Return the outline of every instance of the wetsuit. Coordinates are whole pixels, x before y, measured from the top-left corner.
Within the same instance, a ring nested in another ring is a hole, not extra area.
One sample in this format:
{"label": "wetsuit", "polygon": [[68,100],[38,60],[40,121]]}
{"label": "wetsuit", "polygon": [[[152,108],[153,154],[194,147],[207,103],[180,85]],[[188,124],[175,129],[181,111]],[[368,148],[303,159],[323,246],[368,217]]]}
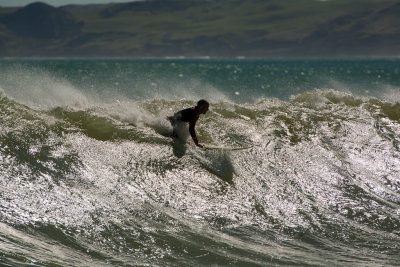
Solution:
{"label": "wetsuit", "polygon": [[189,124],[189,132],[192,138],[196,145],[198,144],[197,135],[196,137],[195,129],[195,125],[200,115],[198,111],[195,107],[191,107],[193,108],[188,108],[175,113],[174,116],[168,118],[173,126],[175,127],[178,123],[179,122],[188,122]]}
{"label": "wetsuit", "polygon": [[176,117],[180,120],[186,122],[190,122],[194,120],[197,121],[198,117],[199,119],[199,114],[197,114],[194,108],[189,108],[182,110],[176,113],[175,113],[174,117]]}

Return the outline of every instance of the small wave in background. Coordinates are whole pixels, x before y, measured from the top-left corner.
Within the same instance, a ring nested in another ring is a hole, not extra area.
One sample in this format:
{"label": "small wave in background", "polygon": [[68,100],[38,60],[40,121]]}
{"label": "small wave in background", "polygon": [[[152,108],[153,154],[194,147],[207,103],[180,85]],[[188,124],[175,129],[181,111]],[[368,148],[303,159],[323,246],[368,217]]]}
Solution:
{"label": "small wave in background", "polygon": [[[280,265],[355,266],[377,265],[396,266],[399,260],[400,228],[400,120],[398,60],[274,60],[1,60],[0,68],[0,264],[7,266],[125,266],[148,265],[154,266],[231,265],[256,266]],[[172,129],[166,117],[181,109],[194,105],[200,97],[211,101],[211,110],[201,117],[196,128],[201,142],[224,146],[252,146],[251,149],[235,151],[197,149],[189,138],[187,142],[177,142],[171,137]]]}

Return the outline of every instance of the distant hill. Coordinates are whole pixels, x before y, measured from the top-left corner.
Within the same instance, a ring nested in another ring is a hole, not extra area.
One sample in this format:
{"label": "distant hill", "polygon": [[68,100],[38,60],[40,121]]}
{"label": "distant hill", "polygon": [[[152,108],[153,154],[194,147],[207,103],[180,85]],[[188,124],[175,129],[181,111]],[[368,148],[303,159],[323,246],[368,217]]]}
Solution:
{"label": "distant hill", "polygon": [[0,8],[0,56],[41,56],[124,57],[203,56],[226,57],[245,56],[249,57],[354,56],[400,56],[400,3],[396,0],[331,0],[327,1],[305,0],[147,0],[127,3],[98,5],[71,5],[57,8],[38,2],[18,9],[12,8]]}
{"label": "distant hill", "polygon": [[16,34],[23,37],[43,39],[56,38],[63,38],[71,34],[79,34],[83,24],[75,21],[69,13],[64,11],[42,3],[33,3],[11,14],[5,16],[0,20],[5,26]]}

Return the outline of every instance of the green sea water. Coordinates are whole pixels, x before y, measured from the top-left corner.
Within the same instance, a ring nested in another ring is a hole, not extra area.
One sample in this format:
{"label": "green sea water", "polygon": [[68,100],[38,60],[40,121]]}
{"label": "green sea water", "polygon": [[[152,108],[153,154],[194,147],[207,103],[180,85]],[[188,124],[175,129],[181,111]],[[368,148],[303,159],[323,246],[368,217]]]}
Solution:
{"label": "green sea water", "polygon": [[[400,59],[257,59],[0,59],[0,265],[5,266],[298,266],[397,266],[399,261],[400,225]],[[170,137],[173,129],[166,117],[181,109],[192,106],[201,98],[209,100],[212,108],[206,115],[201,116],[196,127],[200,142],[223,146],[253,146],[249,149],[236,151],[197,149],[191,140],[176,140]]]}
{"label": "green sea water", "polygon": [[63,84],[67,84],[79,91],[97,96],[103,93],[103,100],[113,100],[118,97],[124,96],[133,100],[164,99],[196,99],[200,97],[207,97],[212,101],[227,100],[231,102],[253,102],[263,98],[277,98],[285,100],[295,95],[316,89],[333,89],[363,96],[381,97],[392,89],[396,91],[400,85],[400,59],[365,59],[353,60],[349,59],[271,60],[235,60],[177,59],[88,59],[77,59],[19,60],[10,59],[0,61],[2,86],[8,90],[13,91],[17,88],[22,91],[27,85],[37,82],[39,87],[44,86],[39,82],[45,78],[51,84],[50,80]]}

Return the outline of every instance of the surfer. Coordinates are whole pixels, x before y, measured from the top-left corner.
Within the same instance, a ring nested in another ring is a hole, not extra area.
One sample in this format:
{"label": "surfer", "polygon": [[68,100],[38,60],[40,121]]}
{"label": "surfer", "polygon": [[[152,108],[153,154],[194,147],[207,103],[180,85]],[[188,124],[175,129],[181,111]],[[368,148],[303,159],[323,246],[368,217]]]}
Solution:
{"label": "surfer", "polygon": [[195,128],[197,121],[199,118],[200,114],[204,114],[208,111],[209,107],[209,103],[206,100],[202,99],[197,102],[197,104],[195,107],[187,108],[175,113],[173,116],[168,117],[168,119],[171,123],[174,128],[174,131],[173,136],[178,136],[177,132],[177,128],[178,126],[181,122],[188,123],[189,123],[189,132],[194,142],[198,147],[203,148],[203,144],[202,146],[198,141],[196,134]]}

